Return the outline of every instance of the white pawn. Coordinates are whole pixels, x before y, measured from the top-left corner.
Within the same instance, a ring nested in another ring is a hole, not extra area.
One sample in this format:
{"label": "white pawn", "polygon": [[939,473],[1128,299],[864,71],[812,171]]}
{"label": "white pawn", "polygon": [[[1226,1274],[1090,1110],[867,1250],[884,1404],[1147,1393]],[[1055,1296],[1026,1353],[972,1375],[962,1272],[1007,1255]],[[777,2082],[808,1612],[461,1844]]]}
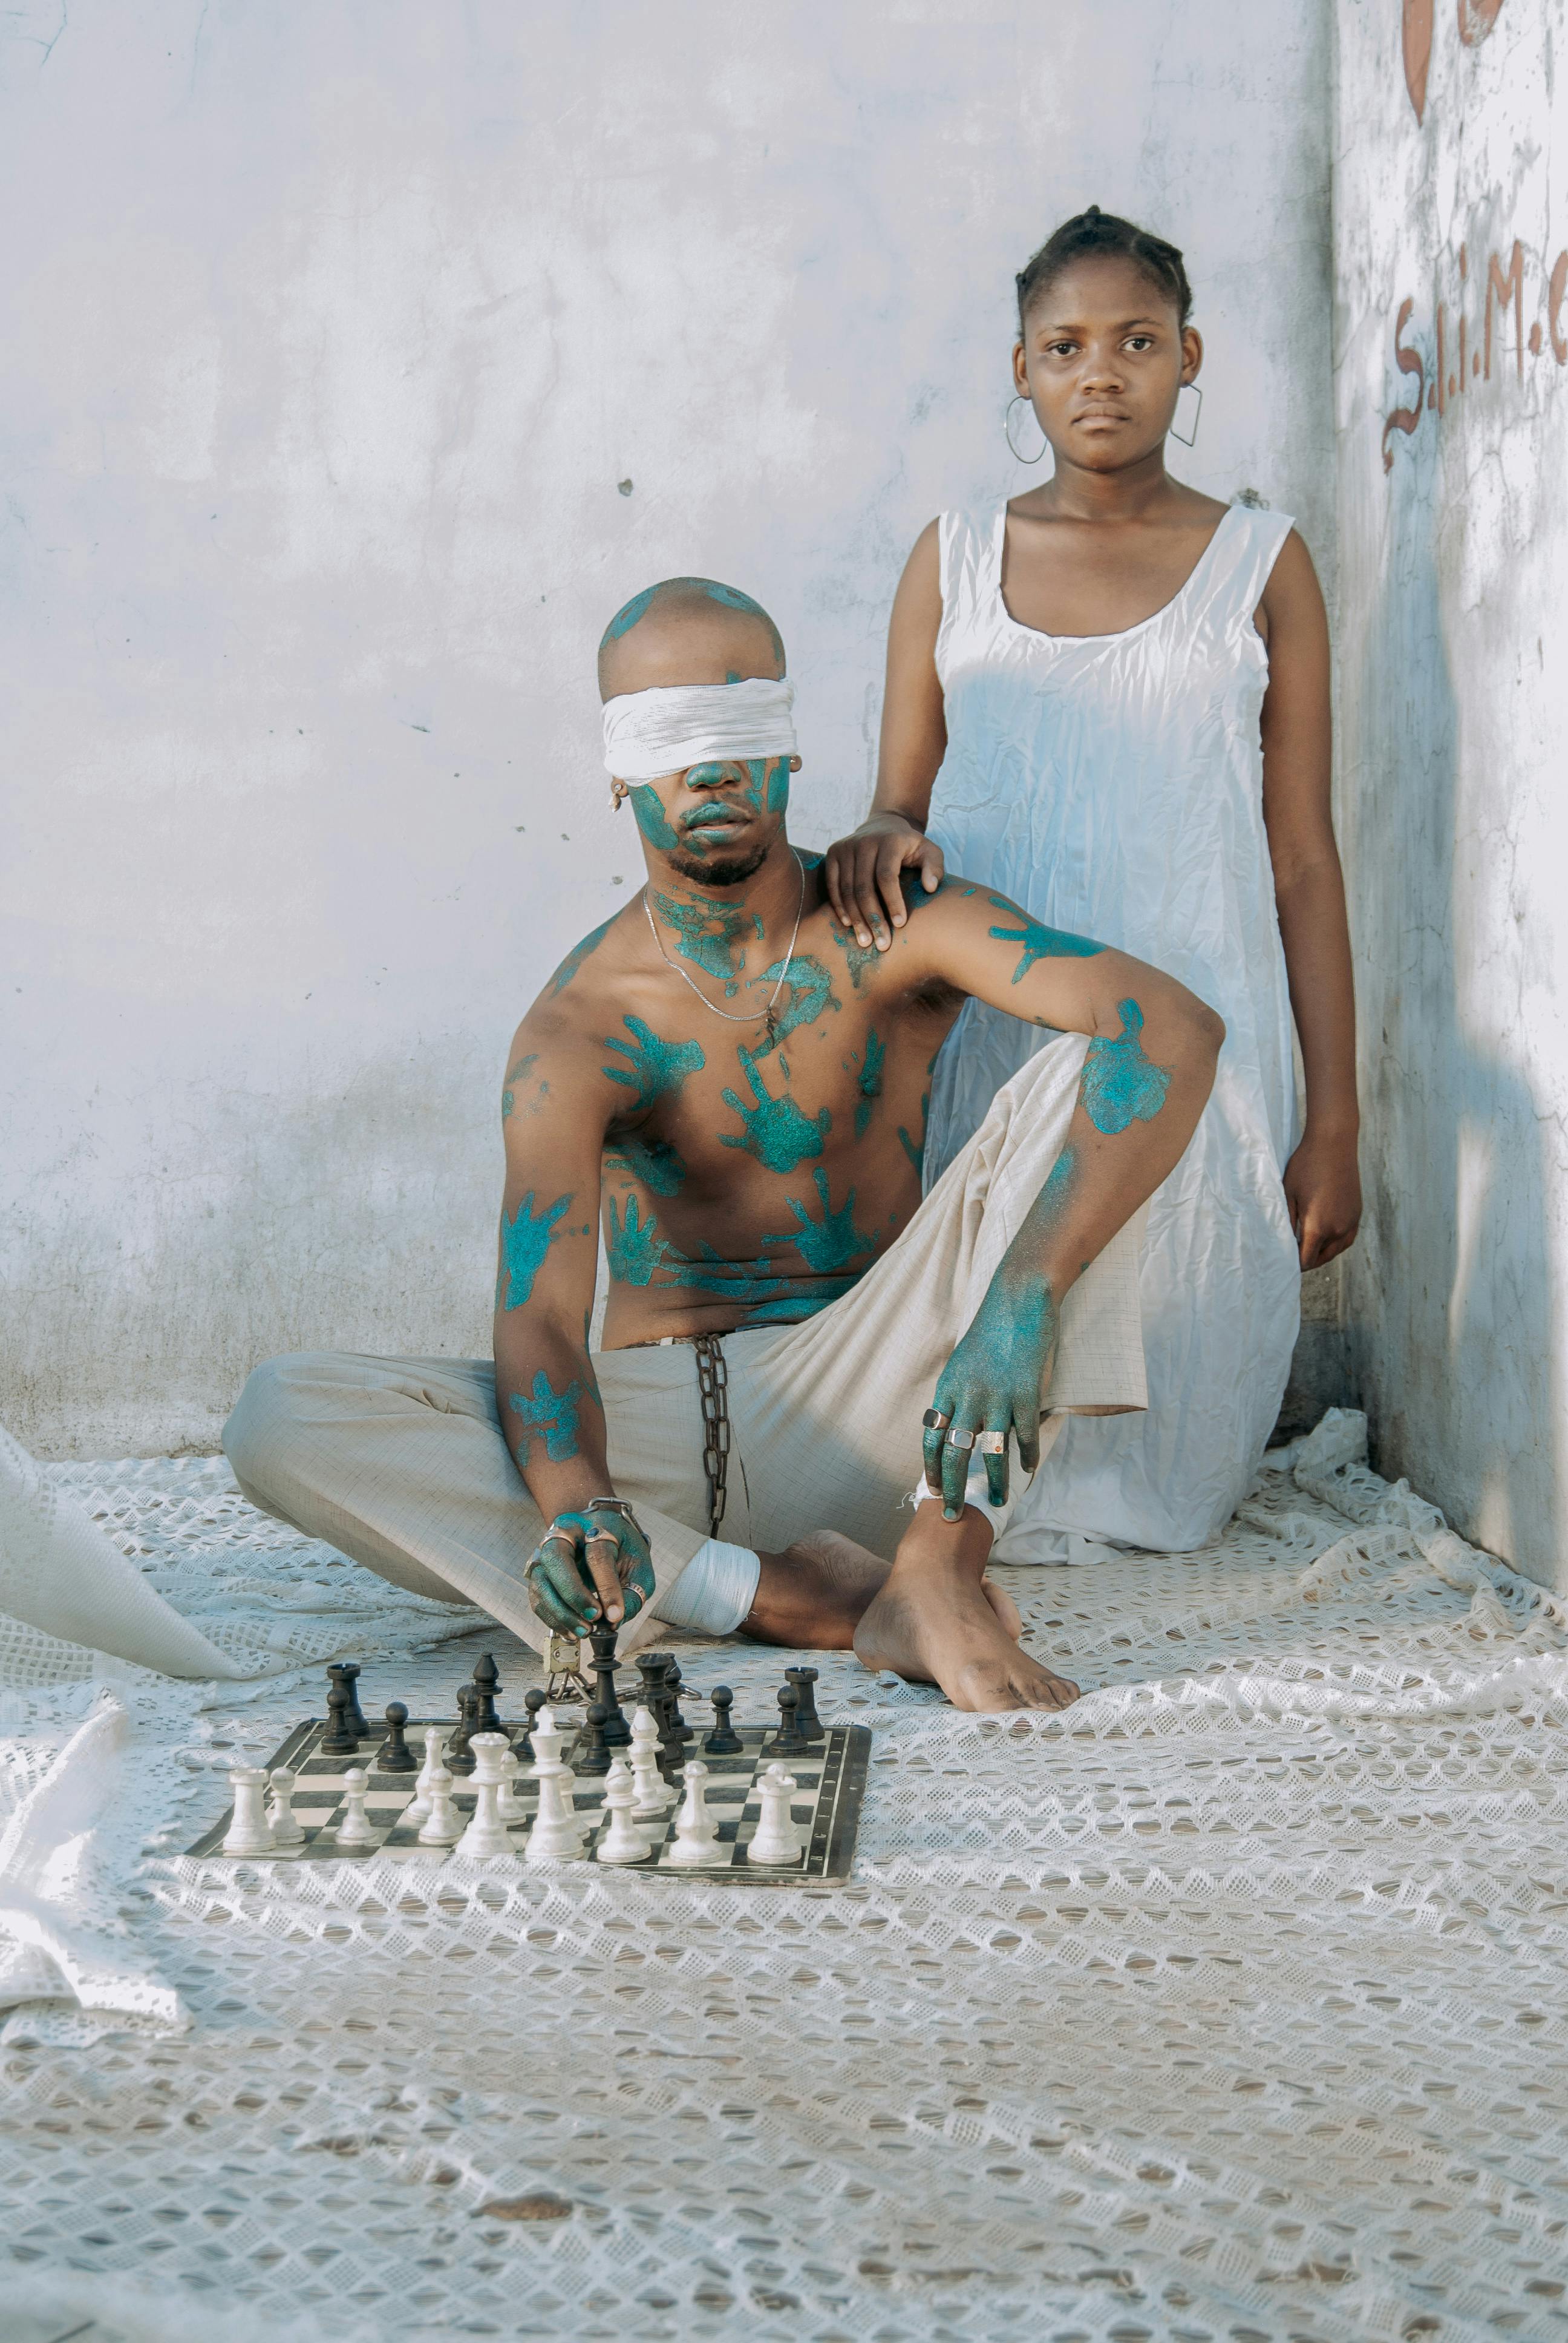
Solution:
{"label": "white pawn", "polygon": [[298,1777],[291,1769],[275,1766],[269,1774],[270,1795],[268,1817],[274,1845],[278,1849],[299,1846],[305,1843],[305,1832],[293,1813],[292,1801]]}
{"label": "white pawn", "polygon": [[274,1842],[264,1803],[267,1776],[263,1768],[236,1767],[227,1775],[234,1793],[233,1817],[221,1851],[231,1857],[273,1853]]}
{"label": "white pawn", "polygon": [[521,1762],[516,1751],[508,1743],[500,1760],[501,1782],[497,1799],[497,1812],[503,1822],[520,1822],[527,1818],[527,1809],[518,1795],[517,1785],[521,1769]]}
{"label": "white pawn", "polygon": [[336,1843],[341,1846],[367,1845],[376,1844],[376,1833],[366,1811],[366,1797],[369,1776],[365,1769],[354,1766],[347,1769],[344,1777],[344,1797],[345,1814],[335,1833]]}
{"label": "white pawn", "polygon": [[453,1777],[443,1763],[438,1765],[432,1778],[428,1792],[429,1810],[417,1834],[418,1843],[425,1845],[449,1846],[455,1844],[463,1833],[464,1821],[453,1799]]}
{"label": "white pawn", "polygon": [[598,1846],[597,1860],[606,1864],[634,1864],[645,1861],[652,1850],[650,1839],[637,1825],[632,1816],[635,1796],[631,1772],[623,1760],[615,1760],[606,1779],[604,1799],[611,1817],[608,1829]]}
{"label": "white pawn", "polygon": [[471,1736],[470,1745],[477,1760],[472,1782],[476,1798],[475,1811],[455,1850],[461,1855],[483,1859],[511,1855],[512,1848],[508,1830],[498,1811],[498,1797],[505,1780],[500,1765],[508,1745],[500,1733],[477,1733]]}
{"label": "white pawn", "polygon": [[719,1839],[717,1823],[707,1810],[705,1785],[709,1769],[699,1759],[689,1759],[684,1765],[685,1795],[676,1824],[676,1840],[668,1850],[668,1862],[679,1867],[709,1865],[716,1860]]}
{"label": "white pawn", "polygon": [[[583,1859],[586,1851],[582,1831],[571,1802],[570,1786],[575,1777],[565,1765],[541,1759],[532,1769],[538,1785],[538,1800],[535,1820],[527,1843],[525,1862],[531,1865]],[[534,1738],[538,1746],[538,1726],[534,1727]]]}
{"label": "white pawn", "polygon": [[646,1706],[638,1706],[631,1720],[630,1757],[634,1792],[633,1816],[638,1822],[663,1815],[675,1795],[663,1780],[658,1765],[658,1734],[656,1721]]}
{"label": "white pawn", "polygon": [[758,1784],[761,1815],[752,1837],[747,1844],[748,1862],[769,1866],[780,1866],[799,1862],[805,1845],[793,1821],[789,1799],[798,1784],[781,1764],[770,1765]]}
{"label": "white pawn", "polygon": [[417,1781],[414,1796],[398,1819],[400,1827],[416,1827],[427,1820],[431,1805],[431,1789],[437,1772],[443,1767],[444,1756],[445,1728],[432,1725],[427,1729],[423,1766]]}

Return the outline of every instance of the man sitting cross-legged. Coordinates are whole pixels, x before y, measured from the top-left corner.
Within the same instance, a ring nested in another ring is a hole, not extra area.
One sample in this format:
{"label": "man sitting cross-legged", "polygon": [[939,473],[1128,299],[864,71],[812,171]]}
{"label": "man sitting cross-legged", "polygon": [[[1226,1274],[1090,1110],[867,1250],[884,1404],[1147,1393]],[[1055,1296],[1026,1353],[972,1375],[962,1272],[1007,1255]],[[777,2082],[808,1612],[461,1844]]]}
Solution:
{"label": "man sitting cross-legged", "polygon": [[[791,848],[786,820],[795,749],[782,645],[764,612],[733,588],[682,578],[642,593],[613,619],[599,653],[608,767],[639,824],[649,875],[646,891],[569,952],[517,1031],[501,1103],[507,1162],[491,1363],[322,1355],[276,1360],[251,1377],[224,1443],[246,1493],[406,1587],[471,1600],[542,1648],[546,1634],[618,1622],[624,1653],[671,1624],[857,1653],[868,1665],[937,1683],[960,1708],[1058,1707],[1074,1690],[1019,1648],[1011,1605],[987,1598],[984,1565],[1009,1499],[1009,1441],[1030,1470],[1063,1411],[1117,1412],[1145,1403],[1136,1269],[1143,1205],[1181,1156],[1211,1089],[1222,1026],[1181,984],[1116,950],[1042,927],[1005,899],[950,877],[912,902],[888,950],[861,950],[830,916],[816,856]],[[922,1202],[921,1145],[931,1062],[970,995],[1057,1033],[999,1095],[982,1129]],[[611,1279],[601,1349],[588,1346],[601,1222]]]}

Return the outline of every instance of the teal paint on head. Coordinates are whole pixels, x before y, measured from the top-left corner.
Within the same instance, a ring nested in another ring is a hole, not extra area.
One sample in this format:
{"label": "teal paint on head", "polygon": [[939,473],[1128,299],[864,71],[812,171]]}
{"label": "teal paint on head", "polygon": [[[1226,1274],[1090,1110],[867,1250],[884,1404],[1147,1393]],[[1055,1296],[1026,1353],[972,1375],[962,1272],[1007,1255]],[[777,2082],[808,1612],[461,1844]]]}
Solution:
{"label": "teal paint on head", "polygon": [[756,990],[782,983],[781,1001],[788,1001],[776,1011],[773,1032],[750,1054],[758,1060],[769,1054],[799,1027],[812,1023],[828,1009],[839,1011],[842,1004],[832,992],[830,973],[813,954],[794,954],[788,961],[775,960],[755,981]]}
{"label": "teal paint on head", "polygon": [[719,1134],[720,1144],[751,1152],[770,1171],[786,1174],[808,1158],[821,1155],[824,1140],[831,1125],[830,1111],[825,1107],[816,1118],[808,1118],[789,1094],[775,1100],[769,1092],[757,1068],[762,1051],[753,1053],[741,1047],[738,1054],[755,1102],[748,1108],[735,1091],[726,1088],[721,1094],[724,1102],[745,1125],[743,1135]]}
{"label": "teal paint on head", "polygon": [[647,1140],[639,1131],[617,1136],[612,1152],[606,1154],[605,1162],[609,1165],[618,1164],[650,1191],[665,1197],[677,1195],[684,1183],[688,1167],[677,1150],[666,1141]]}
{"label": "teal paint on head", "polygon": [[680,850],[701,860],[707,850],[699,833],[679,833],[670,825],[657,790],[652,784],[645,782],[632,786],[628,794],[639,832],[649,846],[666,854]]}
{"label": "teal paint on head", "polygon": [[726,607],[734,608],[766,618],[768,615],[754,599],[739,590],[712,580],[694,580],[690,582],[700,584],[709,598]]}
{"label": "teal paint on head", "polygon": [[578,1453],[577,1438],[584,1388],[580,1381],[574,1379],[559,1393],[554,1391],[543,1369],[535,1373],[531,1398],[526,1400],[514,1393],[509,1396],[509,1406],[531,1433],[543,1435],[548,1461],[555,1463],[568,1461]]}
{"label": "teal paint on head", "polygon": [[555,971],[550,981],[551,998],[557,997],[570,982],[585,960],[602,942],[613,922],[613,919],[606,921],[574,946]]}
{"label": "teal paint on head", "polygon": [[793,1233],[766,1234],[760,1242],[770,1244],[793,1242],[810,1268],[820,1274],[842,1272],[858,1254],[874,1252],[879,1239],[873,1233],[858,1231],[852,1222],[857,1190],[850,1186],[844,1205],[836,1212],[831,1210],[829,1178],[824,1167],[818,1165],[811,1173],[821,1208],[821,1218],[814,1218],[807,1205],[792,1196],[785,1200],[799,1226]]}
{"label": "teal paint on head", "polygon": [[604,1038],[604,1046],[626,1057],[627,1067],[609,1065],[600,1069],[609,1079],[637,1092],[636,1111],[645,1111],[662,1096],[678,1091],[687,1076],[705,1067],[704,1052],[697,1040],[678,1043],[663,1040],[642,1019],[628,1014],[621,1020],[634,1038],[630,1044],[612,1036]]}
{"label": "teal paint on head", "polygon": [[988,930],[990,938],[1021,944],[1021,954],[1011,980],[1016,985],[1038,959],[1055,957],[1086,958],[1099,955],[1106,947],[1095,940],[1045,926],[1003,898],[993,895],[987,898],[992,907],[1017,918],[1021,924],[1015,929],[994,926]]}
{"label": "teal paint on head", "polygon": [[[537,1062],[538,1052],[531,1052],[519,1059],[509,1071],[506,1079],[508,1087],[504,1088],[500,1119],[505,1122],[512,1115],[515,1101],[514,1084]],[[540,1087],[548,1091],[548,1083]]]}
{"label": "teal paint on head", "polygon": [[1145,1021],[1137,1001],[1129,998],[1118,1004],[1122,1025],[1121,1037],[1114,1039],[1095,1038],[1089,1045],[1081,1079],[1080,1097],[1092,1123],[1102,1134],[1116,1135],[1126,1130],[1133,1121],[1151,1121],[1164,1105],[1173,1070],[1155,1065],[1145,1054],[1139,1038]]}
{"label": "teal paint on head", "polygon": [[676,953],[723,981],[726,997],[733,997],[739,989],[739,978],[747,964],[742,941],[749,930],[760,941],[765,932],[762,918],[739,909],[699,901],[683,902],[650,890],[650,900],[657,913],[677,936]]}
{"label": "teal paint on head", "polygon": [[881,1096],[883,1088],[883,1071],[886,1051],[885,1044],[872,1028],[868,1032],[865,1060],[857,1085],[860,1097],[855,1111],[854,1126],[857,1138],[862,1138],[867,1131],[876,1100]]}
{"label": "teal paint on head", "polygon": [[873,945],[862,948],[852,932],[830,924],[829,930],[833,941],[845,954],[853,988],[857,992],[862,989],[866,971],[876,967],[881,956]]}
{"label": "teal paint on head", "polygon": [[[535,1280],[553,1240],[557,1225],[571,1205],[571,1193],[562,1195],[538,1216],[534,1212],[535,1192],[530,1192],[521,1199],[516,1215],[509,1222],[502,1213],[502,1279],[506,1286],[504,1306],[508,1312],[525,1305],[530,1298]],[[498,1302],[502,1298],[498,1281]]]}
{"label": "teal paint on head", "polygon": [[644,590],[627,602],[610,621],[601,640],[601,651],[609,642],[622,639],[647,612],[658,590],[656,586]]}
{"label": "teal paint on head", "polygon": [[673,1245],[657,1235],[658,1223],[651,1212],[644,1222],[637,1198],[627,1198],[623,1221],[618,1213],[615,1198],[608,1201],[606,1250],[612,1281],[639,1287],[649,1287],[658,1271],[684,1263],[685,1258]]}

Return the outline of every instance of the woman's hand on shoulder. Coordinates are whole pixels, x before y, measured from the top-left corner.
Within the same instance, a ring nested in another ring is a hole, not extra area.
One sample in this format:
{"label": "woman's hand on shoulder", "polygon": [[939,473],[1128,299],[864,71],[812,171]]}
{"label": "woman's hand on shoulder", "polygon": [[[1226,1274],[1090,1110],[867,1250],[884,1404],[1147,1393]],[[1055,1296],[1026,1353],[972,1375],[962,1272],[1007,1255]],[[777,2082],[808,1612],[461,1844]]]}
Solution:
{"label": "woman's hand on shoulder", "polygon": [[824,861],[825,884],[833,913],[843,927],[852,931],[862,949],[889,950],[892,940],[891,929],[901,929],[909,919],[900,882],[905,871],[915,873],[928,893],[936,892],[946,868],[941,850],[905,816],[890,811],[873,813],[858,830],[828,848]]}

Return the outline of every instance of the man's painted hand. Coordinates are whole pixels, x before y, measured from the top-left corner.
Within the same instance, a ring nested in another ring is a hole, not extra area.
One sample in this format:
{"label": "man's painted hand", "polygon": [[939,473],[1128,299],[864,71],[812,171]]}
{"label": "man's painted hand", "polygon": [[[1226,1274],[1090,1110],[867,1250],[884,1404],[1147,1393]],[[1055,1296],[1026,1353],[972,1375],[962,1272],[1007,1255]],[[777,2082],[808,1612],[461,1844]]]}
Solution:
{"label": "man's painted hand", "polygon": [[1057,1312],[1049,1284],[1041,1277],[1005,1273],[1005,1264],[991,1282],[970,1327],[951,1354],[935,1389],[934,1410],[951,1419],[945,1428],[927,1428],[922,1438],[927,1487],[942,1497],[944,1519],[960,1519],[973,1449],[951,1445],[950,1433],[1003,1435],[1001,1453],[984,1454],[990,1501],[999,1506],[1007,1502],[1010,1482],[1007,1438],[1016,1435],[1020,1466],[1031,1473],[1039,1464],[1041,1391],[1055,1352],[1058,1329]]}
{"label": "man's painted hand", "polygon": [[531,1607],[553,1631],[581,1636],[600,1622],[619,1625],[634,1619],[654,1594],[654,1574],[647,1543],[636,1523],[620,1513],[568,1511],[556,1517],[525,1570]]}

